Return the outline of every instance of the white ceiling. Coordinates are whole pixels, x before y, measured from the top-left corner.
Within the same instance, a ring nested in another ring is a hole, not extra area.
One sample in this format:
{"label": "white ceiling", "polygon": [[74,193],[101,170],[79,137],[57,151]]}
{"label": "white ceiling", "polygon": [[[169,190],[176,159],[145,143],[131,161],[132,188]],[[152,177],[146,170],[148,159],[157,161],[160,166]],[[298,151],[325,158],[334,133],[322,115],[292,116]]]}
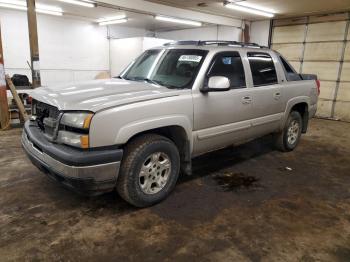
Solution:
{"label": "white ceiling", "polygon": [[[142,13],[142,6],[137,12],[124,11],[115,6],[107,5],[109,7],[101,6],[102,2],[95,8],[89,8],[65,3],[54,0],[37,0],[37,3],[59,6],[63,9],[65,16],[71,16],[90,21],[95,21],[99,18],[113,16],[117,15],[121,13],[125,13],[129,19],[127,23],[121,24],[117,26],[135,27],[153,31],[162,31],[188,28],[191,26],[181,25],[155,20],[153,15],[147,12]],[[276,17],[280,17],[301,16],[306,14],[327,13],[350,10],[350,0],[262,0],[246,0],[247,2],[263,6],[267,8],[274,9],[277,13]],[[235,11],[224,7],[223,0],[147,0],[143,3],[148,4],[149,2],[161,4],[168,6],[174,7],[215,15],[222,17],[238,18],[248,20],[260,20],[265,18]],[[132,2],[133,0],[127,0]]]}
{"label": "white ceiling", "polygon": [[[333,12],[350,11],[350,0],[245,0],[247,2],[268,8],[276,11],[276,17],[281,17],[302,16],[308,14],[329,13]],[[146,0],[146,1],[168,5],[176,7],[189,9],[208,13],[212,14],[228,16],[250,20],[259,20],[264,19],[260,16],[256,16],[232,10],[224,7],[223,0]]]}
{"label": "white ceiling", "polygon": [[119,26],[126,27],[130,27],[141,28],[152,31],[159,31],[172,30],[188,28],[190,27],[173,23],[155,20],[153,15],[149,14],[141,14],[139,13],[121,10],[117,7],[110,7],[98,6],[94,8],[89,8],[65,3],[54,0],[38,0],[35,2],[50,5],[57,6],[62,8],[65,16],[72,17],[78,17],[87,21],[96,22],[97,19],[104,17],[111,17],[116,16],[120,14],[126,14],[128,21],[127,23],[117,24]]}

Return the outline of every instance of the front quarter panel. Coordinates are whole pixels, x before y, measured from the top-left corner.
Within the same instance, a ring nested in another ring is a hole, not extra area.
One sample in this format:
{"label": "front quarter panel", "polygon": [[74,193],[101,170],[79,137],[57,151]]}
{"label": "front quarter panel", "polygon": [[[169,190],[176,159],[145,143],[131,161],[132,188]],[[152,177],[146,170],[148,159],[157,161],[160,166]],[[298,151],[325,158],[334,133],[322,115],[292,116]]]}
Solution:
{"label": "front quarter panel", "polygon": [[104,110],[96,113],[92,120],[90,130],[90,147],[99,147],[125,144],[130,138],[139,133],[153,129],[168,126],[181,126],[185,131],[192,146],[192,136],[193,114],[192,95],[191,90],[182,90],[178,95],[170,97],[157,99],[146,101],[133,103]]}

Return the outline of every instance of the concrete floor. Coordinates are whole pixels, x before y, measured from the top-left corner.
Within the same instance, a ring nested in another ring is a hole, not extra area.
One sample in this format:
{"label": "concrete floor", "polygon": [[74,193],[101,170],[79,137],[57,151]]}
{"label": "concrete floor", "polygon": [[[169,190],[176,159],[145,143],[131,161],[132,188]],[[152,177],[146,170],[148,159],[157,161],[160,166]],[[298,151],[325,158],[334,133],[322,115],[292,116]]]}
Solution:
{"label": "concrete floor", "polygon": [[40,173],[26,158],[20,146],[20,128],[0,133],[0,261],[24,260],[69,261],[217,261],[350,261],[350,124],[316,119],[311,122],[308,134],[303,136],[300,146],[292,153],[281,153],[272,149],[269,138],[261,139],[239,147],[227,149],[201,157],[194,162],[194,176],[181,178],[173,194],[165,201],[151,208],[137,209],[130,206],[113,193],[94,198],[86,198],[66,190]]}

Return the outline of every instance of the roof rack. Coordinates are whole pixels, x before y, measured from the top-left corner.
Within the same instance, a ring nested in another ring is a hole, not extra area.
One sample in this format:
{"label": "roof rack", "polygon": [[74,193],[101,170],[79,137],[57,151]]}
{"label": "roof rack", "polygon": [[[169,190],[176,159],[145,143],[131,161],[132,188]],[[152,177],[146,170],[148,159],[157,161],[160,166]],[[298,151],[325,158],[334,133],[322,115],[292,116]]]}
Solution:
{"label": "roof rack", "polygon": [[195,41],[187,40],[185,41],[177,41],[166,43],[165,42],[164,46],[184,45],[193,45],[200,46],[209,45],[228,46],[238,46],[242,47],[261,48],[269,48],[265,46],[261,46],[255,43],[247,43],[235,41],[229,41],[215,40]]}

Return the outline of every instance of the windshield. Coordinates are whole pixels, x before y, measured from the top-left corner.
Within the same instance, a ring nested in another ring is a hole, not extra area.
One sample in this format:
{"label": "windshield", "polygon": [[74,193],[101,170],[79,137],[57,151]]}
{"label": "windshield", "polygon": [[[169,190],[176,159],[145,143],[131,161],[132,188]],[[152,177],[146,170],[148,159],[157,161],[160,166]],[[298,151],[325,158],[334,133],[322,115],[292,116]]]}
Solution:
{"label": "windshield", "polygon": [[207,53],[207,51],[202,50],[180,49],[153,49],[145,52],[138,58],[122,73],[120,77],[127,80],[140,81],[144,81],[165,86],[169,88],[191,88],[194,80]]}

